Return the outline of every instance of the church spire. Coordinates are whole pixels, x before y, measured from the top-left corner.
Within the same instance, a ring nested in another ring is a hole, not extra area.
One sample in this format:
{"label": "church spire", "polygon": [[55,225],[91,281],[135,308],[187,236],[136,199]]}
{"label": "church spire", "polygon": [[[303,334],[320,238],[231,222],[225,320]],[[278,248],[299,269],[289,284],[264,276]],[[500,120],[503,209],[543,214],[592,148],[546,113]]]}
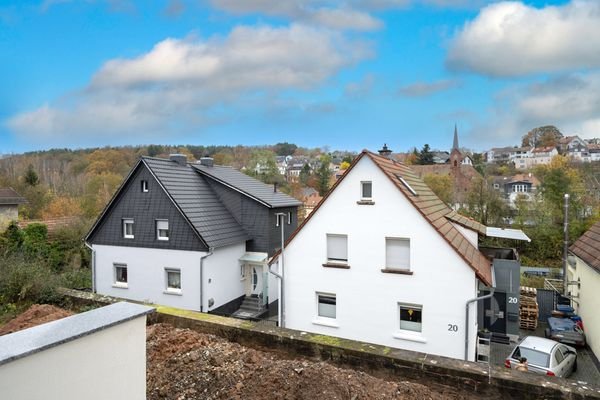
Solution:
{"label": "church spire", "polygon": [[457,149],[455,150],[459,150],[458,140],[457,125],[455,124],[454,132],[454,136],[452,150]]}

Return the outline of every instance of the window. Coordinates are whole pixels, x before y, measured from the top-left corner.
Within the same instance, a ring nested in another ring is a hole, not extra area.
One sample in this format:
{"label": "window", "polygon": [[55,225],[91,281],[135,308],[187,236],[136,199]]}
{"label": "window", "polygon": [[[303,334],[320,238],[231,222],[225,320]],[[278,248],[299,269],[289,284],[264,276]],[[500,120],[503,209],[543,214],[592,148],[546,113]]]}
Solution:
{"label": "window", "polygon": [[240,279],[245,279],[246,275],[246,267],[245,265],[241,265],[240,268]]}
{"label": "window", "polygon": [[169,240],[169,227],[168,220],[157,220],[156,223],[157,235],[157,239],[160,240]]}
{"label": "window", "polygon": [[287,223],[289,226],[292,222],[292,212],[288,212],[287,215]]}
{"label": "window", "polygon": [[365,181],[361,182],[361,199],[364,200],[371,200],[372,198],[372,182],[370,181]]}
{"label": "window", "polygon": [[347,235],[327,234],[327,263],[347,263],[348,259],[347,252]]}
{"label": "window", "polygon": [[127,266],[123,264],[114,264],[114,282],[115,286],[126,287],[127,287],[128,281],[127,270]]}
{"label": "window", "polygon": [[141,191],[145,193],[149,191],[148,186],[148,181],[146,180],[142,180],[141,183]]}
{"label": "window", "polygon": [[527,192],[528,190],[527,185],[523,184],[515,184],[517,185],[513,185],[513,192],[517,192],[518,193],[523,192]]}
{"label": "window", "polygon": [[123,237],[125,238],[132,239],[134,238],[134,234],[133,230],[134,220],[132,219],[123,219]]}
{"label": "window", "polygon": [[317,293],[318,307],[318,316],[321,317],[336,319],[336,294],[323,294]]}
{"label": "window", "polygon": [[401,238],[386,238],[386,263],[385,268],[389,269],[410,270],[410,240]]}
{"label": "window", "polygon": [[400,322],[400,329],[410,331],[417,332],[421,332],[422,328],[422,306],[415,305],[399,304]]}
{"label": "window", "polygon": [[167,291],[181,292],[181,273],[179,269],[165,269],[166,275],[166,283]]}

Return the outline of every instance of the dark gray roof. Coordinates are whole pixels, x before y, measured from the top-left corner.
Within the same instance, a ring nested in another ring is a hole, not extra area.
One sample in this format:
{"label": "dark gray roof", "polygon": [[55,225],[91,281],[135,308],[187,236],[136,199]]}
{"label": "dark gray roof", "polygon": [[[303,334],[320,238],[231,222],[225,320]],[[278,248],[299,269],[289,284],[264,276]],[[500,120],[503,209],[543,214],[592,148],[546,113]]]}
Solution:
{"label": "dark gray roof", "polygon": [[245,241],[251,238],[225,207],[205,179],[192,168],[190,164],[183,166],[171,160],[143,157],[143,161],[157,178],[191,224],[210,247],[220,247]]}
{"label": "dark gray roof", "polygon": [[282,193],[274,191],[273,186],[265,184],[231,167],[223,166],[216,166],[210,167],[198,164],[191,164],[193,167],[204,175],[236,190],[255,200],[260,202],[271,208],[300,206],[302,203],[292,197]]}
{"label": "dark gray roof", "polygon": [[27,201],[15,191],[11,188],[0,188],[0,204],[8,205],[19,204],[27,203]]}

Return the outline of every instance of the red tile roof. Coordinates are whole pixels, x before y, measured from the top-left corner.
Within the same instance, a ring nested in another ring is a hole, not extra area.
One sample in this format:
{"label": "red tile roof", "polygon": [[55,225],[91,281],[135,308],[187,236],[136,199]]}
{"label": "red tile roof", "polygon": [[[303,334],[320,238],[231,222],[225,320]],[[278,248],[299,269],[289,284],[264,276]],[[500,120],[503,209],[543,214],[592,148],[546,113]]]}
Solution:
{"label": "red tile roof", "polygon": [[597,222],[576,241],[570,246],[569,250],[591,267],[600,272],[600,222]]}
{"label": "red tile roof", "polygon": [[26,199],[19,195],[14,189],[10,188],[0,188],[0,204],[4,204],[13,205],[27,203]]}
{"label": "red tile roof", "polygon": [[[492,284],[491,262],[481,252],[466,239],[450,221],[451,220],[462,225],[480,232],[483,226],[465,217],[460,216],[439,199],[427,185],[406,165],[379,155],[363,150],[348,169],[346,174],[334,185],[315,209],[287,240],[286,246],[317,212],[319,208],[349,173],[352,168],[364,157],[369,157],[391,181],[406,197],[419,212],[451,246],[475,272],[477,277],[488,286]],[[277,252],[270,261],[273,262],[280,252]]]}

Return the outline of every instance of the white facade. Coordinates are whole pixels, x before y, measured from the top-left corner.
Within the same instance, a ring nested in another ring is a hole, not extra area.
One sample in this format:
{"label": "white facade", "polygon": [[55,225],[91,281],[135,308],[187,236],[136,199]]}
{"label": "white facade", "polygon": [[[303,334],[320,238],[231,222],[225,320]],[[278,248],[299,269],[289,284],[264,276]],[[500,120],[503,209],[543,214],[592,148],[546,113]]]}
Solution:
{"label": "white facade", "polygon": [[[217,249],[211,254],[205,252],[99,245],[93,245],[95,256],[95,287],[97,293],[133,300],[191,310],[211,311],[245,294],[244,285],[240,275],[240,257],[245,253],[245,242]],[[180,291],[168,289],[166,270],[180,270]],[[115,266],[127,266],[127,282],[117,282]],[[200,264],[203,257],[203,285],[205,293],[201,294]]]}
{"label": "white facade", "polygon": [[[478,282],[474,271],[415,208],[374,163],[369,157],[363,157],[298,233],[285,250],[285,326],[289,328],[456,358],[463,359],[465,348],[465,308],[467,300],[477,297]],[[410,275],[382,272],[386,265],[386,238],[410,239]],[[324,267],[327,262],[327,234],[347,235],[347,269]],[[421,307],[421,332],[400,329],[400,306]],[[335,295],[335,318],[318,317],[318,294]],[[471,317],[469,323],[469,359],[474,360],[476,328],[476,307],[471,305]],[[372,182],[372,205],[359,205],[361,184],[364,180]],[[467,235],[472,242],[474,235]]]}
{"label": "white facade", "polygon": [[16,360],[0,366],[0,395],[2,399],[21,400],[37,399],[60,400],[82,399],[91,400],[122,399],[141,400],[146,399],[146,320],[144,316],[103,329],[99,331]]}
{"label": "white facade", "polygon": [[574,284],[569,286],[569,290],[575,299],[574,305],[576,313],[580,315],[583,320],[587,343],[597,357],[600,357],[600,314],[597,309],[600,304],[600,273],[588,265],[577,256],[571,256],[575,258],[575,264],[569,265],[568,273],[569,281],[579,281],[580,287]]}

